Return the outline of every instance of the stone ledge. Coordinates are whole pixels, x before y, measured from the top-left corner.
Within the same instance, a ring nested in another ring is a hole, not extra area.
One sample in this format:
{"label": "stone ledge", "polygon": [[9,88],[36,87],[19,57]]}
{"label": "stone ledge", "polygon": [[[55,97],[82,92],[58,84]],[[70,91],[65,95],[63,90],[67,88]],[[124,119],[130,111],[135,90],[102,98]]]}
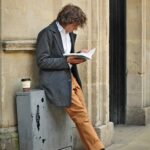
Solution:
{"label": "stone ledge", "polygon": [[4,41],[0,41],[0,46],[1,44],[0,48],[1,46],[1,50],[10,52],[13,51],[31,51],[35,50],[36,42],[35,40],[6,40]]}

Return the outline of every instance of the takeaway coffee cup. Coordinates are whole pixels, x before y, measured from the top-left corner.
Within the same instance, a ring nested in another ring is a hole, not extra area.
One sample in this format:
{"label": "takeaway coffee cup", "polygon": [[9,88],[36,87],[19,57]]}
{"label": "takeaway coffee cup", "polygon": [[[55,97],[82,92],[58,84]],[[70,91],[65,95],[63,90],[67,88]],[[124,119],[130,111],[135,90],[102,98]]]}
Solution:
{"label": "takeaway coffee cup", "polygon": [[27,92],[30,91],[31,83],[31,79],[29,78],[23,78],[22,80],[21,78],[23,92]]}

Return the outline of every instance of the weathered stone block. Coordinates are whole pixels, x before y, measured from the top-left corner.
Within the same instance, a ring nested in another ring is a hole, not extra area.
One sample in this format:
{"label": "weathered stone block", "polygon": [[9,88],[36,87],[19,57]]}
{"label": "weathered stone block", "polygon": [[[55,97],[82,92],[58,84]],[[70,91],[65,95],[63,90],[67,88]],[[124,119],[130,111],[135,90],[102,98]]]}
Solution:
{"label": "weathered stone block", "polygon": [[139,107],[128,107],[126,111],[127,111],[126,114],[126,124],[139,125],[145,125],[145,113],[143,109]]}
{"label": "weathered stone block", "polygon": [[112,140],[114,135],[114,124],[111,122],[110,122],[106,125],[105,125],[98,127],[95,128],[98,135],[99,136],[106,147],[111,145],[112,144]]}
{"label": "weathered stone block", "polygon": [[18,135],[16,132],[9,132],[5,133],[0,133],[0,150],[19,150]]}
{"label": "weathered stone block", "polygon": [[145,109],[144,107],[145,115],[145,122],[146,126],[148,124],[150,124],[150,107],[146,107]]}

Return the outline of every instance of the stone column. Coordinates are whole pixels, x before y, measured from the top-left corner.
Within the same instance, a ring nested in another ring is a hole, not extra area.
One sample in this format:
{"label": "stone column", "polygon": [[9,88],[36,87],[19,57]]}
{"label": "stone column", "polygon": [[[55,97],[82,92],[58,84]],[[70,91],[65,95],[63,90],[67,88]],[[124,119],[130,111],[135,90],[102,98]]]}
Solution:
{"label": "stone column", "polygon": [[145,124],[149,124],[150,122],[150,68],[149,70],[150,62],[150,31],[149,27],[150,23],[150,15],[149,17],[150,9],[150,1],[148,0],[143,0],[142,3],[142,55],[142,63],[144,76],[143,74],[143,103],[144,115],[145,119],[144,122]]}
{"label": "stone column", "polygon": [[133,1],[128,0],[127,3],[127,101],[126,118],[126,122],[129,124],[147,124],[150,120],[149,113],[150,115],[150,107],[149,109],[150,103],[150,92],[149,79],[150,81],[149,72],[149,64],[150,66],[149,57],[149,45],[150,45],[148,41],[150,37],[149,35],[150,31],[148,26],[150,21],[150,16],[149,18],[148,12],[150,8],[149,1],[147,0],[131,0]]}
{"label": "stone column", "polygon": [[[106,145],[110,145],[111,143],[112,138],[113,134],[113,125],[109,120],[109,1],[104,1],[94,0],[96,1],[92,1],[92,15],[91,17],[92,19],[91,36],[92,34],[91,45],[92,46],[97,48],[95,57],[92,62],[91,72],[92,76],[91,75],[92,83],[91,87],[92,95],[91,100],[92,120],[95,126],[97,133],[98,133],[105,144]],[[93,15],[96,17],[92,17]]]}

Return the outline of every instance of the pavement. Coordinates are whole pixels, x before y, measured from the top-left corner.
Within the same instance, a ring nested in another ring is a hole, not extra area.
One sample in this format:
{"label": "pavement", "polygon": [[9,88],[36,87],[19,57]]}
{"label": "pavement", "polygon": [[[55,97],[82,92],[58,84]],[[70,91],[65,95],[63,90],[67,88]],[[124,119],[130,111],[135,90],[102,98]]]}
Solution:
{"label": "pavement", "polygon": [[150,125],[144,126],[134,126],[122,125],[118,125],[116,126],[115,127],[115,132],[113,140],[113,144],[107,148],[105,149],[108,150],[150,150]]}

